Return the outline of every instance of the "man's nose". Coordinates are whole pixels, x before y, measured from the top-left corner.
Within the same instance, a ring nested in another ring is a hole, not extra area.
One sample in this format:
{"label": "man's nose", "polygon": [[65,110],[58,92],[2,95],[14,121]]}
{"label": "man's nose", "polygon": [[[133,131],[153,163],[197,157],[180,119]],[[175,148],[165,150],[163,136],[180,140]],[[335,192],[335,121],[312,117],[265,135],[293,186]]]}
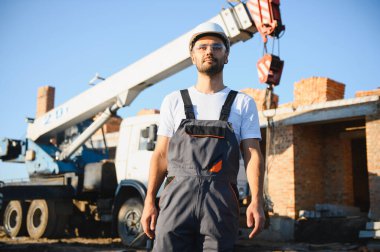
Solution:
{"label": "man's nose", "polygon": [[206,53],[212,53],[214,51],[213,46],[209,45],[206,47]]}

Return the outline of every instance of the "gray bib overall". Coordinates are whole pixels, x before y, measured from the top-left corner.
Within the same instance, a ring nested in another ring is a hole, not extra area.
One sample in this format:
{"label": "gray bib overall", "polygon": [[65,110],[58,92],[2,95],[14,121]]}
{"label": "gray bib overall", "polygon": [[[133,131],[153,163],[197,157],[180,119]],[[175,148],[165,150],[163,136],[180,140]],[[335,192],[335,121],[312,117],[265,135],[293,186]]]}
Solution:
{"label": "gray bib overall", "polygon": [[188,90],[180,90],[184,102],[186,118],[182,120],[178,129],[170,140],[168,159],[168,176],[165,188],[161,194],[159,205],[160,210],[156,228],[156,237],[154,245],[154,251],[166,252],[171,251],[188,252],[199,251],[232,251],[238,232],[239,206],[236,183],[239,166],[239,145],[231,124],[227,121],[237,92],[231,90],[223,106],[219,120],[196,120]]}

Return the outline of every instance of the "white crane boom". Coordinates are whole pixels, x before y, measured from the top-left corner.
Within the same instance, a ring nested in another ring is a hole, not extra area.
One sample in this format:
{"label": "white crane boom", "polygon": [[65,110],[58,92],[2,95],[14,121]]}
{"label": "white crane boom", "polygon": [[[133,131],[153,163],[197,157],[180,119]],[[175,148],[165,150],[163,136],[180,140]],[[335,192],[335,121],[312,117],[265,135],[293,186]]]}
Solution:
{"label": "white crane boom", "polygon": [[[129,105],[140,92],[146,88],[178,72],[191,65],[188,44],[192,33],[191,31],[178,38],[106,79],[100,83],[52,110],[28,125],[27,138],[35,141],[41,138],[51,137],[67,128],[94,116],[100,112],[112,107],[114,111],[121,107]],[[216,16],[206,22],[215,22],[222,26],[229,38],[232,44],[241,41],[249,40],[257,30],[252,21],[244,2],[233,7],[223,10]]]}

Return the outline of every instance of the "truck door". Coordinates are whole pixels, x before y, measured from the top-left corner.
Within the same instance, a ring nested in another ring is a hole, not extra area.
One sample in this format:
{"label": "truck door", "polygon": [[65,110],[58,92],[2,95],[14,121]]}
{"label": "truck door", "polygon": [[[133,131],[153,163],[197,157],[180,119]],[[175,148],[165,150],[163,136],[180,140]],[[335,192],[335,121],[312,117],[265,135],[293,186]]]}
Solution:
{"label": "truck door", "polygon": [[131,141],[130,151],[128,155],[129,156],[129,160],[127,168],[126,177],[128,179],[133,179],[141,182],[146,185],[148,180],[149,172],[150,161],[155,145],[157,137],[157,125],[150,123],[146,123],[140,124],[134,126],[132,130],[132,134],[133,138]]}

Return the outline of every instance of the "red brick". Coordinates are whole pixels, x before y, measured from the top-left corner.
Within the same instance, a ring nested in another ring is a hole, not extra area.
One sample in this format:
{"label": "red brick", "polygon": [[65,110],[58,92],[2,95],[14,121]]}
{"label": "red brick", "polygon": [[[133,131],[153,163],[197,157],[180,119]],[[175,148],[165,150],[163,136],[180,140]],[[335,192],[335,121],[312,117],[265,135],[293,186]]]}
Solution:
{"label": "red brick", "polygon": [[[254,100],[256,104],[258,110],[261,111],[266,109],[265,100],[265,98],[266,90],[255,89],[251,88],[247,88],[243,90],[240,91],[252,97]],[[278,107],[279,97],[278,95],[274,94],[273,95],[273,102],[270,107],[271,109],[276,108]]]}
{"label": "red brick", "polygon": [[328,78],[320,77],[312,77],[307,79],[304,79],[294,84],[294,106],[296,107],[302,105],[308,105],[316,103],[324,102],[333,100],[342,99],[344,98],[345,85]]}

